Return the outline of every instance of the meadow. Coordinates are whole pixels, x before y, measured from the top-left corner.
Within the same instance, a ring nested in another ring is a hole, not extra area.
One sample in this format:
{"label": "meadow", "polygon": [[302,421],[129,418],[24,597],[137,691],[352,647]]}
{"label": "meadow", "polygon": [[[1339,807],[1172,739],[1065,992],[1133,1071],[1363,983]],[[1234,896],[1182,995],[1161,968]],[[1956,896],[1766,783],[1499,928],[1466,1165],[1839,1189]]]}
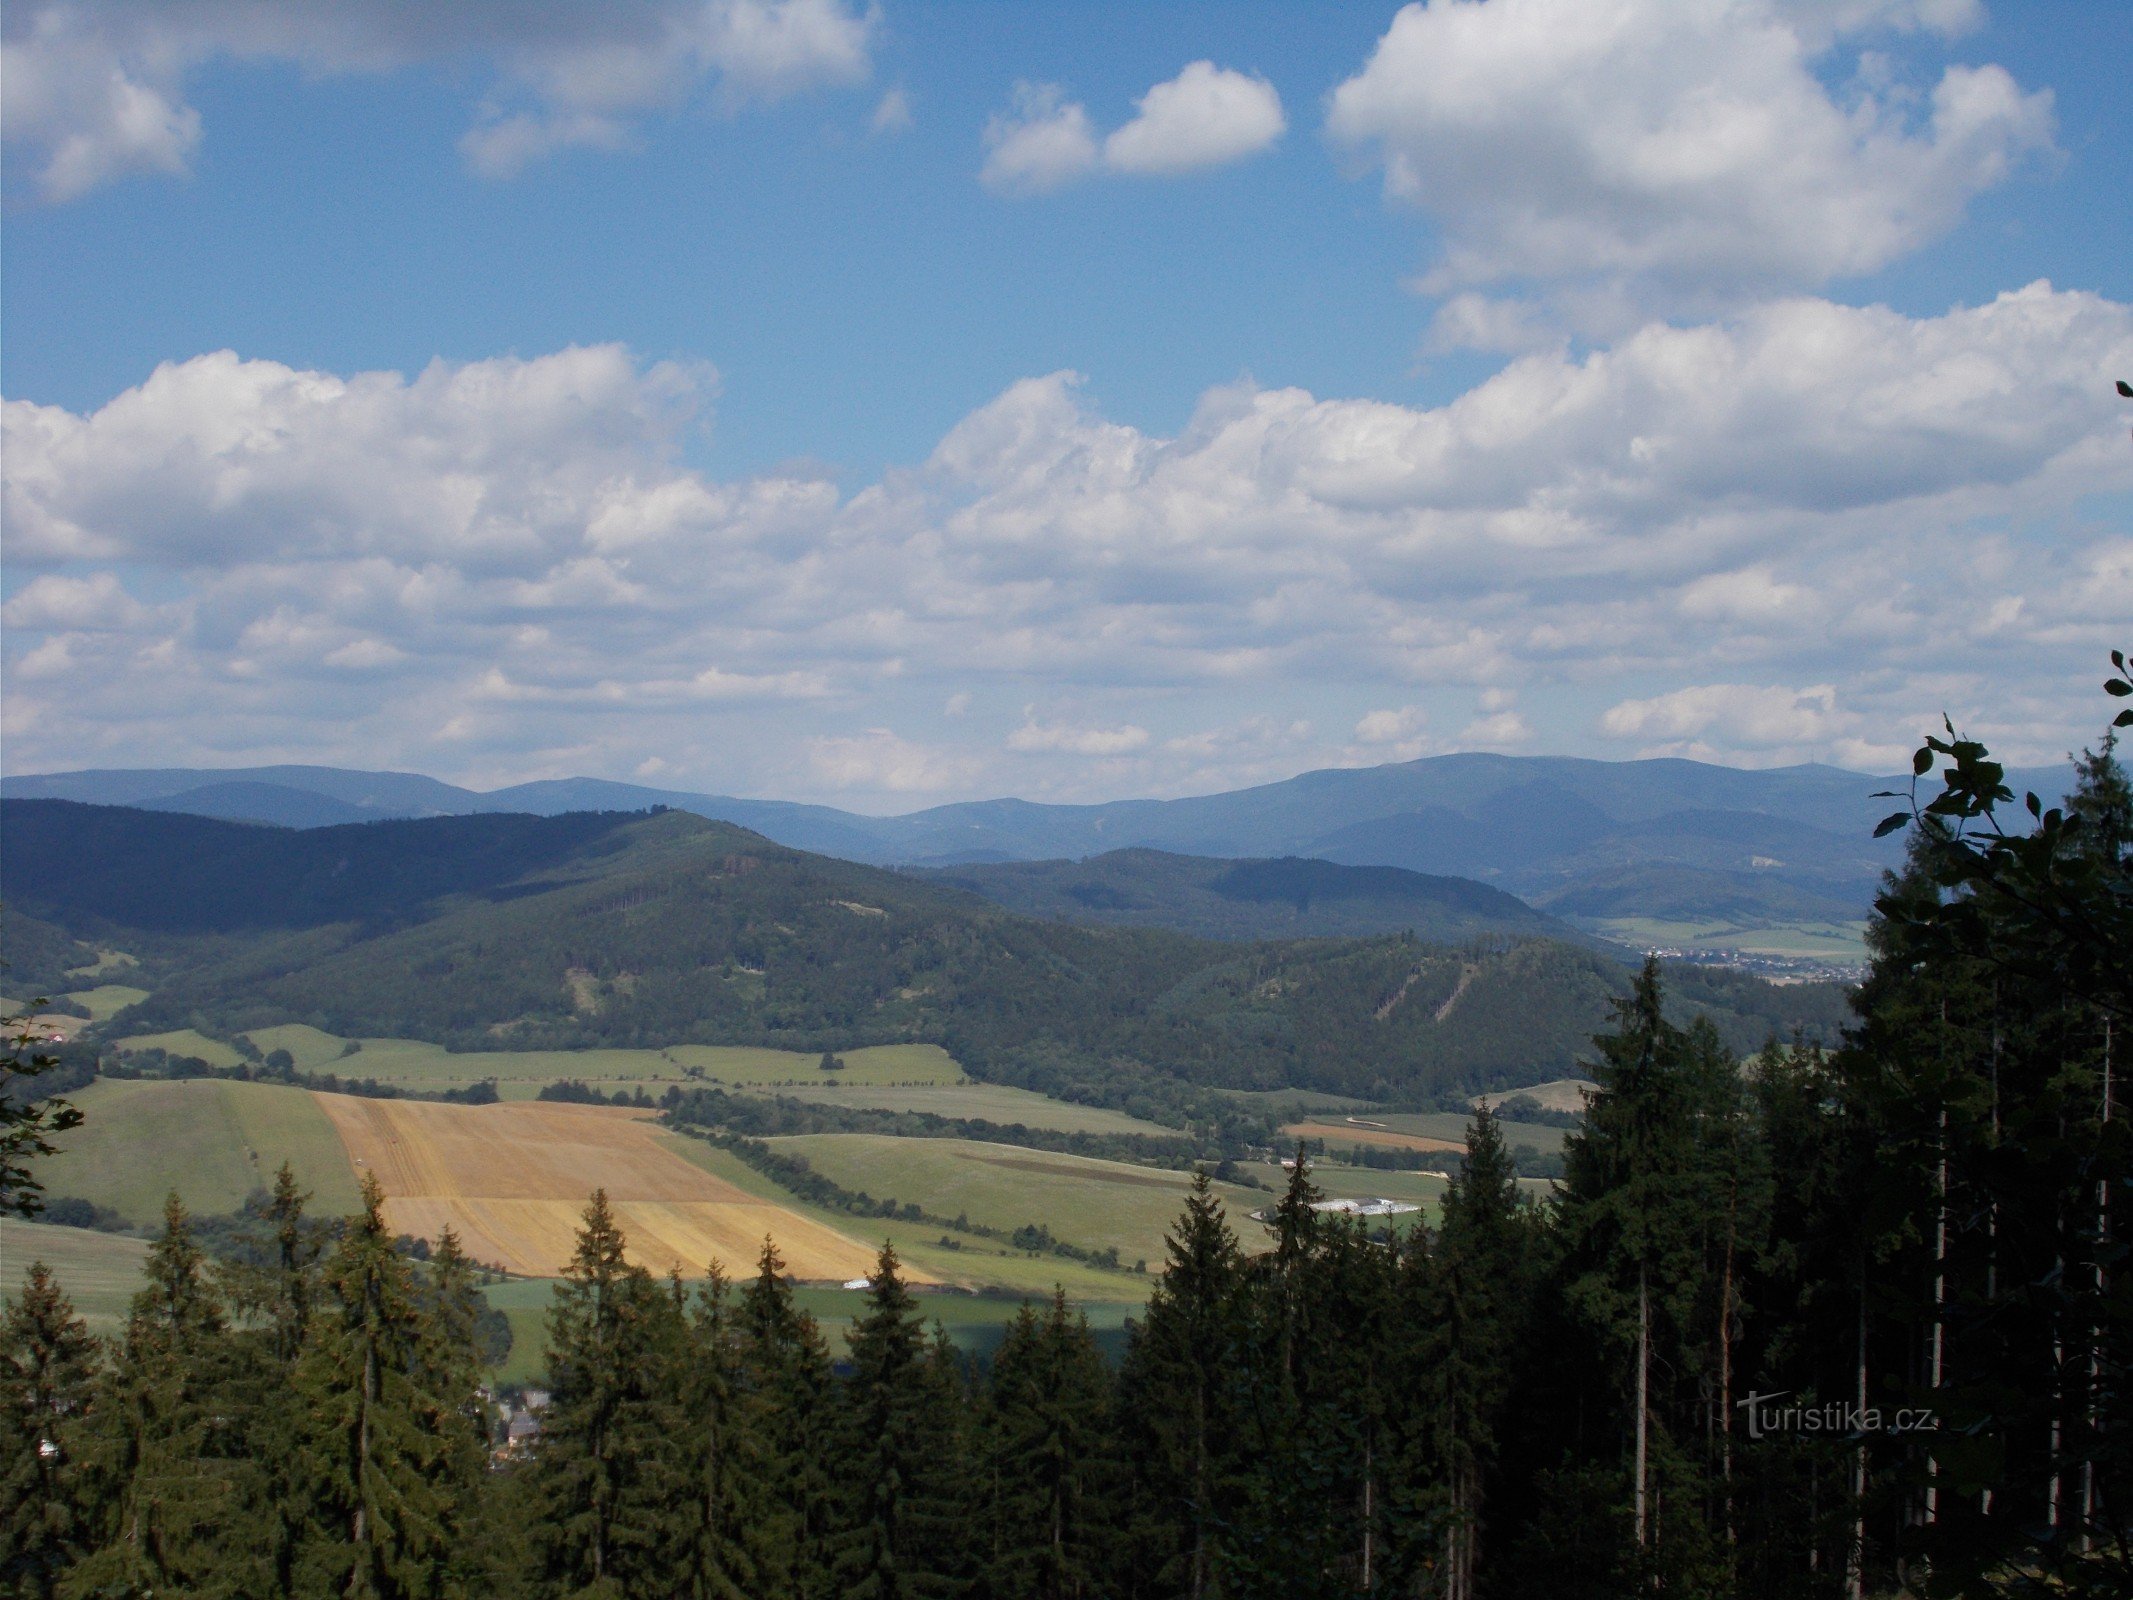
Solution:
{"label": "meadow", "polygon": [[0,1298],[13,1300],[32,1261],[43,1260],[94,1334],[109,1336],[117,1333],[124,1324],[133,1295],[142,1287],[142,1267],[148,1247],[141,1239],[84,1229],[29,1222],[0,1217]]}
{"label": "meadow", "polygon": [[39,1175],[50,1196],[88,1199],[143,1227],[159,1223],[166,1196],[175,1190],[192,1212],[233,1212],[253,1190],[270,1187],[281,1162],[289,1161],[301,1184],[314,1193],[313,1208],[336,1215],[352,1211],[358,1202],[356,1181],[340,1139],[311,1094],[286,1087],[221,1080],[98,1080],[68,1097],[84,1112],[84,1125],[58,1137],[59,1152],[43,1164]]}
{"label": "meadow", "polygon": [[956,1085],[916,1084],[872,1085],[816,1081],[776,1090],[779,1095],[817,1104],[898,1112],[930,1113],[944,1118],[983,1121],[1005,1127],[1018,1124],[1035,1129],[1103,1134],[1113,1133],[1175,1139],[1179,1130],[1131,1116],[1126,1112],[1057,1100],[1031,1090],[974,1081]]}
{"label": "meadow", "polygon": [[[1006,1230],[1042,1223],[1058,1238],[1093,1251],[1115,1246],[1126,1265],[1142,1260],[1159,1269],[1166,1233],[1181,1213],[1190,1178],[1181,1172],[975,1141],[897,1138],[862,1134],[822,1134],[786,1137],[765,1141],[782,1154],[804,1156],[816,1169],[845,1188],[920,1206],[939,1217],[968,1216],[971,1221]],[[1272,1196],[1222,1184],[1219,1188],[1250,1247],[1257,1226],[1241,1219]]]}

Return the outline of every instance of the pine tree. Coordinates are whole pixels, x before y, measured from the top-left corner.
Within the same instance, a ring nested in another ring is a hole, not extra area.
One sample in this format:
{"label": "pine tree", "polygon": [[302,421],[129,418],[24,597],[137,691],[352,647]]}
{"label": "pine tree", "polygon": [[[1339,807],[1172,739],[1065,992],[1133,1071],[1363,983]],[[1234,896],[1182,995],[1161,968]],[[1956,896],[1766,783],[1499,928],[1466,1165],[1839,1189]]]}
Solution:
{"label": "pine tree", "polygon": [[1431,1249],[1414,1248],[1407,1273],[1409,1325],[1417,1331],[1407,1362],[1422,1399],[1415,1412],[1416,1444],[1431,1476],[1442,1591],[1447,1600],[1472,1600],[1479,1591],[1489,1490],[1497,1459],[1499,1415],[1507,1403],[1532,1288],[1531,1230],[1518,1196],[1517,1175],[1494,1117],[1483,1104],[1469,1126],[1464,1164],[1446,1186],[1440,1230]]}
{"label": "pine tree", "polygon": [[173,1193],[166,1202],[163,1229],[144,1263],[147,1286],[136,1295],[116,1359],[97,1387],[82,1436],[83,1481],[99,1516],[92,1551],[68,1575],[64,1588],[69,1594],[183,1593],[210,1598],[261,1591],[272,1581],[244,1513],[257,1502],[258,1465],[249,1458],[240,1412],[225,1403],[227,1321],[210,1283],[184,1207]]}
{"label": "pine tree", "polygon": [[833,1592],[829,1575],[832,1485],[828,1470],[834,1430],[830,1365],[826,1345],[811,1315],[797,1308],[774,1242],[765,1237],[757,1274],[744,1292],[735,1318],[737,1403],[743,1417],[736,1433],[746,1452],[749,1474],[763,1491],[748,1539],[759,1594],[770,1600],[820,1600]]}
{"label": "pine tree", "polygon": [[1130,1579],[1133,1593],[1177,1595],[1196,1600],[1215,1594],[1218,1573],[1227,1563],[1243,1462],[1239,1459],[1240,1365],[1247,1351],[1243,1271],[1238,1244],[1204,1170],[1196,1175],[1180,1221],[1169,1237],[1165,1271],[1150,1298],[1144,1320],[1134,1326],[1120,1380],[1120,1412],[1133,1462],[1133,1524],[1128,1530]]}
{"label": "pine tree", "polygon": [[27,1597],[54,1596],[62,1572],[83,1552],[87,1537],[75,1443],[94,1388],[99,1357],[98,1346],[43,1261],[32,1263],[20,1293],[0,1322],[0,1589]]}
{"label": "pine tree", "polygon": [[1112,1480],[1119,1468],[1110,1434],[1110,1376],[1083,1315],[1071,1312],[1060,1289],[1042,1314],[1025,1302],[993,1360],[985,1426],[992,1507],[986,1528],[991,1540],[987,1590],[1003,1600],[1075,1600],[1099,1591],[1111,1557]]}
{"label": "pine tree", "polygon": [[469,1474],[467,1407],[473,1388],[471,1347],[425,1315],[410,1265],[394,1248],[376,1176],[365,1174],[361,1212],[351,1219],[321,1273],[320,1296],[293,1380],[306,1415],[304,1453],[312,1529],[298,1555],[299,1587],[318,1593],[395,1600],[432,1594],[443,1586],[459,1516],[471,1505],[478,1480]]}
{"label": "pine tree", "polygon": [[1693,1586],[1711,1583],[1722,1558],[1711,1537],[1714,1468],[1703,1447],[1718,1432],[1713,1411],[1721,1353],[1715,1338],[1713,1243],[1727,1216],[1724,1158],[1742,1102],[1736,1066],[1707,1024],[1678,1029],[1664,1018],[1657,962],[1648,960],[1629,998],[1617,1003],[1617,1031],[1596,1039],[1601,1059],[1592,1069],[1602,1088],[1589,1107],[1585,1128],[1567,1141],[1562,1216],[1570,1258],[1564,1289],[1569,1309],[1612,1356],[1619,1380],[1629,1533],[1637,1567],[1656,1582]]}
{"label": "pine tree", "polygon": [[546,1574],[565,1595],[628,1596],[659,1594],[680,1559],[680,1480],[676,1463],[677,1407],[666,1380],[674,1369],[674,1348],[684,1338],[682,1311],[643,1268],[626,1261],[625,1241],[604,1191],[594,1192],[550,1316],[550,1366],[553,1388],[534,1465]]}
{"label": "pine tree", "polygon": [[959,1395],[950,1363],[926,1333],[891,1246],[884,1245],[867,1289],[866,1306],[850,1332],[852,1374],[839,1395],[839,1509],[833,1559],[836,1593],[860,1600],[909,1600],[955,1592],[968,1528],[960,1519]]}
{"label": "pine tree", "polygon": [[681,1359],[667,1379],[678,1401],[678,1469],[686,1498],[679,1593],[700,1600],[741,1600],[761,1594],[756,1559],[757,1534],[765,1509],[764,1484],[754,1475],[746,1412],[737,1382],[740,1354],[728,1284],[715,1262],[692,1305],[686,1339],[675,1346]]}

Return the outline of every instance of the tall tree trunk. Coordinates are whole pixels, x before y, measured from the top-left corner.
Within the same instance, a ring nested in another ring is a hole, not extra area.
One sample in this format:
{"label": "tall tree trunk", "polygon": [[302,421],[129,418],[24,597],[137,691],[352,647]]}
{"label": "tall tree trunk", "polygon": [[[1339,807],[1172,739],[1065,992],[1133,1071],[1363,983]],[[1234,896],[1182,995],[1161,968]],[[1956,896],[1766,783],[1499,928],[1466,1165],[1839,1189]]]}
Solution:
{"label": "tall tree trunk", "polygon": [[1640,1551],[1646,1547],[1648,1530],[1648,1469],[1650,1312],[1647,1268],[1640,1262],[1638,1299],[1639,1319],[1636,1384],[1634,1520],[1636,1541]]}

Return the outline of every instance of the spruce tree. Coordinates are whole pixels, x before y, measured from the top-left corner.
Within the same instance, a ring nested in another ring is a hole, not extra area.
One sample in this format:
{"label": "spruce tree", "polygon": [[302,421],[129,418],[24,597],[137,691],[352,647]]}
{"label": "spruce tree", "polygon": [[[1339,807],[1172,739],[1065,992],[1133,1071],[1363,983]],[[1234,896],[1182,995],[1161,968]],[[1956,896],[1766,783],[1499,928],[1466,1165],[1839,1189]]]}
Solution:
{"label": "spruce tree", "polygon": [[0,1322],[0,1591],[41,1599],[55,1595],[61,1574],[83,1552],[88,1536],[83,1513],[77,1441],[95,1384],[99,1355],[97,1344],[43,1261],[30,1266],[21,1290]]}
{"label": "spruce tree", "polygon": [[361,1211],[349,1221],[320,1275],[320,1296],[293,1380],[305,1413],[305,1461],[312,1527],[298,1557],[299,1587],[320,1593],[385,1600],[412,1600],[443,1588],[460,1516],[472,1506],[480,1457],[468,1458],[468,1403],[474,1388],[471,1345],[425,1314],[408,1260],[395,1251],[376,1176],[365,1174]]}
{"label": "spruce tree", "polygon": [[550,1315],[550,1371],[553,1387],[534,1464],[543,1565],[548,1581],[565,1595],[631,1596],[660,1594],[680,1560],[681,1490],[675,1451],[678,1411],[668,1380],[675,1369],[674,1349],[684,1336],[682,1311],[642,1267],[627,1262],[624,1237],[603,1189],[592,1196]]}
{"label": "spruce tree", "polygon": [[1131,1593],[1176,1595],[1199,1600],[1215,1593],[1218,1574],[1228,1563],[1244,1461],[1240,1456],[1241,1366],[1247,1351],[1246,1306],[1240,1248],[1204,1170],[1196,1174],[1180,1221],[1168,1238],[1166,1267],[1150,1298],[1144,1319],[1134,1325],[1120,1381],[1120,1414],[1132,1460],[1133,1519],[1127,1531]]}
{"label": "spruce tree", "polygon": [[1413,1414],[1420,1466],[1426,1464],[1431,1487],[1429,1526],[1447,1600],[1470,1600],[1479,1592],[1489,1500],[1498,1454],[1498,1420],[1508,1401],[1532,1290],[1531,1228],[1518,1196],[1517,1175],[1494,1117],[1484,1103],[1470,1122],[1464,1163],[1445,1188],[1440,1229],[1431,1249],[1413,1248],[1405,1294],[1414,1336],[1406,1357],[1418,1399]]}
{"label": "spruce tree", "polygon": [[747,1533],[758,1592],[769,1600],[821,1600],[833,1593],[829,1571],[829,1541],[832,1523],[832,1482],[829,1471],[835,1429],[830,1364],[826,1344],[811,1314],[797,1308],[774,1242],[765,1237],[756,1275],[743,1293],[735,1318],[738,1439],[745,1449],[749,1475],[762,1489],[756,1516]]}
{"label": "spruce tree", "polygon": [[832,1562],[836,1593],[860,1600],[911,1600],[956,1592],[969,1531],[960,1514],[959,1493],[965,1486],[960,1449],[959,1395],[949,1358],[928,1338],[891,1246],[884,1244],[867,1291],[865,1307],[850,1334],[852,1373],[839,1394],[838,1515]]}
{"label": "spruce tree", "polygon": [[151,1246],[145,1264],[146,1286],[137,1294],[115,1360],[99,1382],[82,1436],[83,1484],[95,1509],[94,1549],[67,1576],[64,1593],[182,1593],[210,1597],[261,1592],[272,1578],[247,1514],[260,1465],[249,1458],[239,1410],[225,1402],[227,1316],[208,1278],[186,1211],[174,1192],[166,1201],[163,1231]]}
{"label": "spruce tree", "polygon": [[728,1282],[715,1262],[693,1300],[685,1336],[673,1346],[680,1359],[667,1378],[677,1400],[680,1491],[686,1496],[681,1536],[681,1581],[674,1591],[695,1600],[742,1600],[762,1593],[756,1558],[766,1499],[764,1483],[756,1476],[745,1408],[738,1384],[739,1344]]}
{"label": "spruce tree", "polygon": [[1041,1313],[1026,1302],[1009,1328],[992,1364],[984,1432],[988,1442],[987,1479],[990,1491],[988,1591],[1004,1600],[1075,1600],[1101,1591],[1110,1564],[1116,1476],[1120,1468],[1111,1436],[1110,1375],[1082,1314],[1071,1312],[1060,1289]]}

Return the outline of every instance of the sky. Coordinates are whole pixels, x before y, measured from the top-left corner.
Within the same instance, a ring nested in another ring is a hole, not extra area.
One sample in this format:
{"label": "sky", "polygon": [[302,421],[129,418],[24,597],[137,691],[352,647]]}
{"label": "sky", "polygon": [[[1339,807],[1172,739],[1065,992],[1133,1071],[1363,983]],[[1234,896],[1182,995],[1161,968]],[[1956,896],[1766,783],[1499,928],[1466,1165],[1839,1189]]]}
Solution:
{"label": "sky", "polygon": [[299,762],[416,771],[479,787],[574,774],[887,812],[988,795],[1071,801],[1213,792],[1308,771],[1466,750],[1894,770],[1944,713],[2014,761],[2050,762],[2101,733],[2109,649],[2133,645],[2133,371],[2133,6],[1964,0],[1428,0],[1408,7],[802,0],[160,0],[15,0],[0,21],[0,763],[7,772]]}

